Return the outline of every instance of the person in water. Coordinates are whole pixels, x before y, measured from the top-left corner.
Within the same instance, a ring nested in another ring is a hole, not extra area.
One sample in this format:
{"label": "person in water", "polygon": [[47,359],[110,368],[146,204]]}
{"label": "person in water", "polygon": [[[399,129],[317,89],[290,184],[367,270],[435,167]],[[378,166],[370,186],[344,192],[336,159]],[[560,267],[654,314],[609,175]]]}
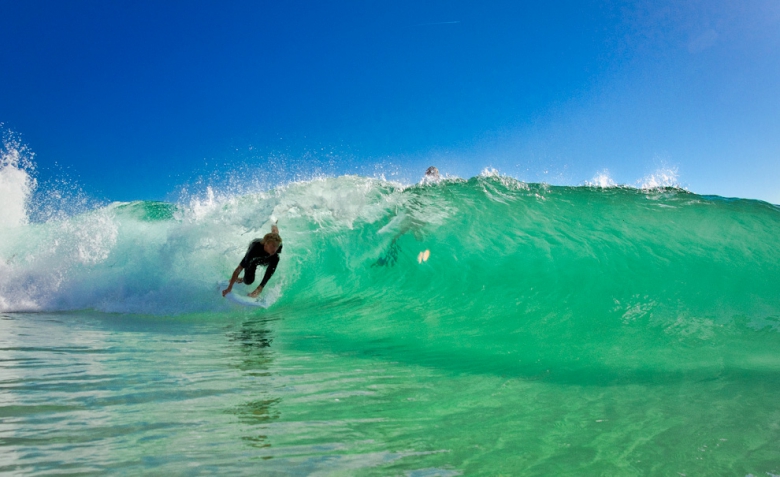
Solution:
{"label": "person in water", "polygon": [[[248,285],[254,282],[256,270],[258,266],[262,265],[267,267],[263,278],[258,287],[247,296],[254,298],[258,296],[274,273],[279,262],[279,254],[282,249],[282,239],[279,234],[276,224],[273,224],[271,233],[267,234],[261,239],[256,239],[251,242],[247,251],[244,257],[232,275],[228,287],[222,292],[223,297],[232,291],[233,283],[244,283]],[[242,270],[244,270],[244,274],[243,278],[238,278]]]}
{"label": "person in water", "polygon": [[[418,215],[423,215],[424,206],[419,200],[412,198],[406,205],[405,209],[402,213],[407,214],[400,223],[400,229],[392,240],[384,256],[378,258],[372,267],[394,266],[397,262],[399,249],[397,243],[398,239],[411,230],[418,241],[422,239],[419,231],[428,223]],[[426,170],[421,182],[423,185],[436,184],[442,180],[438,168],[434,166],[430,166]],[[425,262],[428,259],[426,255]]]}

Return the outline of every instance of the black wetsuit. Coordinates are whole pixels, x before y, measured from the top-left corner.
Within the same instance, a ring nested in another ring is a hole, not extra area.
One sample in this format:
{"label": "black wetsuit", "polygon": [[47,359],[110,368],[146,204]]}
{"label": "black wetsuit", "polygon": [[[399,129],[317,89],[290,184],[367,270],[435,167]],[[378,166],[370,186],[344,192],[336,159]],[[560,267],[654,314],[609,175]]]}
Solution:
{"label": "black wetsuit", "polygon": [[240,265],[244,270],[244,274],[243,283],[248,284],[252,284],[255,278],[256,268],[261,265],[268,266],[260,286],[264,287],[274,273],[279,261],[279,254],[283,248],[280,244],[276,254],[270,255],[265,251],[261,239],[255,239],[250,245]]}

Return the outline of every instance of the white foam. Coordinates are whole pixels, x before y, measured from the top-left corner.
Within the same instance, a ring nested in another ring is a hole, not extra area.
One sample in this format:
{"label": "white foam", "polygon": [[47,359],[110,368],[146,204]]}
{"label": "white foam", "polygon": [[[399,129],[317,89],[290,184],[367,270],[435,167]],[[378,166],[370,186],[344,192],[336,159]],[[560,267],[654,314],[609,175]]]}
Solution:
{"label": "white foam", "polygon": [[648,190],[671,187],[680,187],[678,180],[678,169],[674,167],[665,166],[658,169],[651,174],[637,182],[641,185],[638,187],[644,190]]}
{"label": "white foam", "polygon": [[596,174],[590,181],[586,181],[585,185],[590,187],[607,188],[611,188],[617,186],[616,182],[610,177],[608,170],[604,169]]}
{"label": "white foam", "polygon": [[36,181],[30,174],[31,168],[31,154],[12,137],[6,137],[0,150],[0,230],[23,225],[28,222],[27,208],[30,197],[36,186]]}
{"label": "white foam", "polygon": [[496,169],[492,167],[486,167],[481,171],[479,175],[480,177],[491,178],[500,178],[501,176],[500,172]]}

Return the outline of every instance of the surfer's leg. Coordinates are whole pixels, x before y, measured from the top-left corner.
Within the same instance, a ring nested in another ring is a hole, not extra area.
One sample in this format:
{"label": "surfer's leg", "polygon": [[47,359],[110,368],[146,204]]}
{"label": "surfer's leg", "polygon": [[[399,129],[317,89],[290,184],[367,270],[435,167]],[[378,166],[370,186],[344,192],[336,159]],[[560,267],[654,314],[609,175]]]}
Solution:
{"label": "surfer's leg", "polygon": [[248,285],[249,284],[253,283],[253,282],[255,278],[256,268],[258,267],[249,267],[244,270],[244,272],[243,283]]}
{"label": "surfer's leg", "polygon": [[384,256],[379,258],[371,267],[380,266],[393,266],[396,264],[398,257],[398,246],[395,239],[393,239]]}

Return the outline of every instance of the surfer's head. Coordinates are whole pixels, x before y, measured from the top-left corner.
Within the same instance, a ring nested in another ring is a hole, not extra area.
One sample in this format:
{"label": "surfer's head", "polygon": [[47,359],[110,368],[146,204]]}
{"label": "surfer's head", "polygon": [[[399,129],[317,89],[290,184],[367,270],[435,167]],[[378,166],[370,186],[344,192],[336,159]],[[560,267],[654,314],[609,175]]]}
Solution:
{"label": "surfer's head", "polygon": [[438,169],[434,166],[432,166],[427,169],[425,173],[426,177],[439,179],[439,173]]}
{"label": "surfer's head", "polygon": [[269,233],[264,236],[262,241],[265,251],[271,255],[276,254],[282,243],[282,239],[279,234],[275,233]]}

